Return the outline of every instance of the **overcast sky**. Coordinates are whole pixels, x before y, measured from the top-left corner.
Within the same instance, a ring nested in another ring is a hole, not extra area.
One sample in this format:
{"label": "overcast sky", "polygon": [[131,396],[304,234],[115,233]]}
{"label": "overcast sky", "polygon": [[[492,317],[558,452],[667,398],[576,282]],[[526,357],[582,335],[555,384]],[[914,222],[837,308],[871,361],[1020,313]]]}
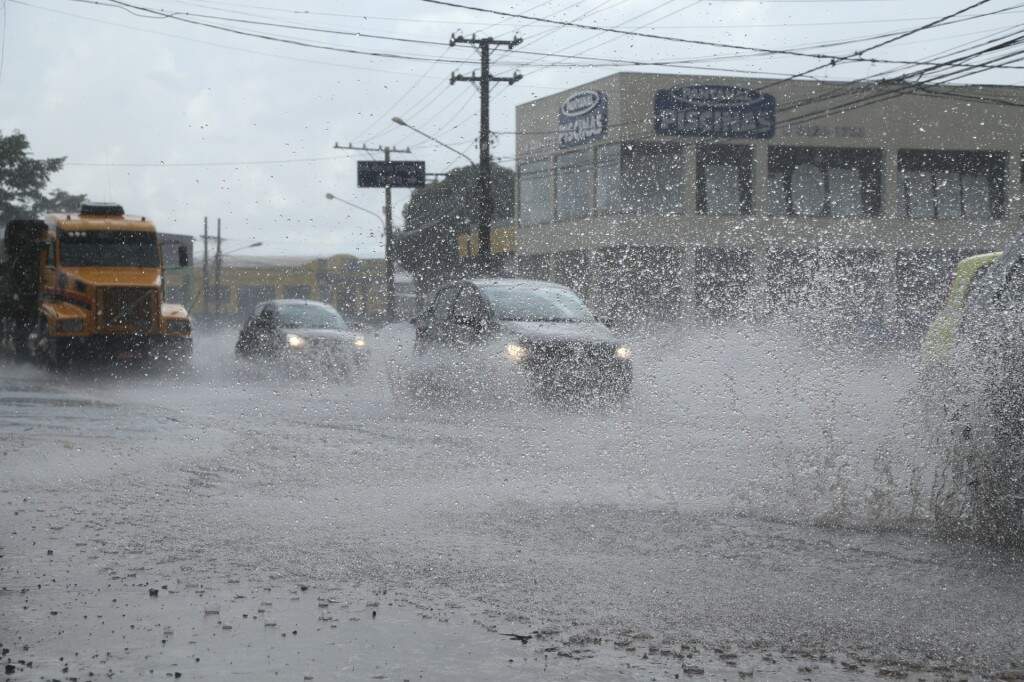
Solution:
{"label": "overcast sky", "polygon": [[[430,173],[465,164],[459,156],[389,121],[396,115],[475,158],[479,100],[471,84],[448,85],[450,71],[471,72],[478,57],[470,47],[447,47],[453,31],[508,38],[517,32],[525,40],[518,50],[495,58],[495,73],[508,76],[515,65],[526,77],[514,86],[497,86],[492,98],[492,127],[499,133],[494,154],[512,166],[515,105],[624,69],[612,66],[570,68],[564,64],[582,57],[639,60],[710,58],[695,65],[745,72],[755,76],[795,73],[822,64],[814,59],[757,55],[735,50],[600,33],[407,0],[296,0],[292,1],[128,0],[131,5],[177,13],[171,19],[99,0],[0,0],[5,23],[0,90],[0,131],[23,130],[37,157],[68,156],[66,169],[55,177],[52,186],[123,204],[129,212],[153,217],[161,230],[199,235],[204,216],[221,217],[228,250],[260,239],[262,254],[379,256],[383,247],[379,220],[324,196],[328,191],[380,214],[383,191],[356,188],[355,161],[370,155],[333,150],[334,142],[412,147],[414,153],[395,157],[424,160]],[[536,16],[731,44],[806,49],[813,45],[864,38],[863,42],[812,48],[816,52],[843,55],[881,40],[879,34],[908,30],[972,4],[968,1],[802,0],[749,2],[740,0],[568,0],[501,2],[465,0],[464,4]],[[871,53],[875,57],[920,60],[1020,24],[1024,13],[1013,0],[992,0],[965,14],[1010,11],[918,33]],[[402,59],[358,55],[234,34],[185,22],[194,21],[329,47],[401,55]],[[883,69],[849,62],[814,72],[814,76],[836,79],[859,78]],[[425,44],[242,23],[238,19],[439,43]],[[972,82],[1020,84],[1022,70],[989,71]],[[396,219],[409,193],[396,190]],[[627,69],[687,73],[686,67]],[[525,51],[574,56],[546,58]],[[465,65],[431,60],[465,60]]]}

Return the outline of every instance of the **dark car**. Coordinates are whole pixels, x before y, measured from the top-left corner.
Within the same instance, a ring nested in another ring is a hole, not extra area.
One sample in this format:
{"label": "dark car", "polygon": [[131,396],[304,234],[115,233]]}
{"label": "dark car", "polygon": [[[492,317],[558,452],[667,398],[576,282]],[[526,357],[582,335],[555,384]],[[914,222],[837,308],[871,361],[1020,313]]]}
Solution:
{"label": "dark car", "polygon": [[418,381],[429,386],[453,381],[488,391],[498,390],[505,382],[524,382],[533,392],[546,396],[596,394],[621,398],[629,395],[633,378],[631,350],[599,321],[571,289],[549,282],[520,279],[473,279],[442,286],[424,313],[415,319]]}
{"label": "dark car", "polygon": [[252,316],[243,324],[236,345],[236,354],[242,357],[283,362],[294,368],[304,368],[317,372],[326,369],[346,375],[363,367],[368,357],[367,339],[351,327],[333,307],[322,303],[305,300],[282,299],[269,301],[257,305]]}

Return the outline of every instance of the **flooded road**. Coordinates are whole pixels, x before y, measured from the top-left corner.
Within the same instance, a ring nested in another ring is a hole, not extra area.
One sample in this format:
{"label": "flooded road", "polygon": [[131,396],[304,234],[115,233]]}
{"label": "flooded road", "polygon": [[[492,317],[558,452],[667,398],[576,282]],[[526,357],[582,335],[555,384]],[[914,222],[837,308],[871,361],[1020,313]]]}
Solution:
{"label": "flooded road", "polygon": [[0,570],[0,643],[10,679],[166,676],[219,680],[236,671],[246,679],[676,679],[863,679],[865,673],[915,679],[979,679],[1024,668],[1024,565],[1000,551],[934,537],[928,522],[929,481],[938,457],[914,398],[914,373],[906,357],[814,347],[784,329],[657,330],[635,338],[635,396],[623,407],[536,405],[489,395],[443,404],[416,404],[391,397],[388,377],[410,351],[410,329],[394,324],[371,338],[375,358],[368,373],[353,383],[290,378],[235,364],[230,333],[197,337],[195,373],[181,377],[55,375],[30,366],[0,365]]}

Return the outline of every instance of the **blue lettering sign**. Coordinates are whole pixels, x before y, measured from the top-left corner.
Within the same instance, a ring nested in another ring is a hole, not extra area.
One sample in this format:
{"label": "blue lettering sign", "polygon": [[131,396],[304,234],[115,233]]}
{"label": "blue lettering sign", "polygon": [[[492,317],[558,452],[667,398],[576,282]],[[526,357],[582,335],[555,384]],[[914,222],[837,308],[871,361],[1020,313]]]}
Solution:
{"label": "blue lettering sign", "polygon": [[772,138],[775,131],[775,98],[749,89],[720,85],[694,85],[656,91],[654,102],[654,124],[656,133],[670,135],[722,138]]}
{"label": "blue lettering sign", "polygon": [[560,106],[558,123],[559,145],[563,148],[586,144],[603,136],[607,126],[607,98],[604,92],[587,90],[575,93],[566,99]]}

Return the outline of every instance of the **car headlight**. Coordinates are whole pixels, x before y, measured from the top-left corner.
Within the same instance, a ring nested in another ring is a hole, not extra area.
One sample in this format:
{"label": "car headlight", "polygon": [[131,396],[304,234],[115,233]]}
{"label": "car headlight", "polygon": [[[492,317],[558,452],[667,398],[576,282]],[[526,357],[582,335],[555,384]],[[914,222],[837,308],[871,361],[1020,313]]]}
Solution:
{"label": "car headlight", "polygon": [[73,333],[82,332],[84,329],[84,319],[79,318],[58,319],[56,327],[58,332],[63,333]]}
{"label": "car headlight", "polygon": [[504,350],[506,357],[516,362],[520,362],[526,359],[528,353],[527,349],[522,345],[514,342],[506,345]]}
{"label": "car headlight", "polygon": [[286,335],[286,341],[288,345],[292,348],[302,348],[306,345],[306,341],[303,337],[296,334],[290,333]]}
{"label": "car headlight", "polygon": [[364,337],[359,335],[354,338],[353,345],[357,348],[361,349],[366,347],[366,341]]}
{"label": "car headlight", "polygon": [[632,357],[632,351],[629,347],[625,346],[618,346],[615,351],[615,357],[620,360],[630,360]]}

